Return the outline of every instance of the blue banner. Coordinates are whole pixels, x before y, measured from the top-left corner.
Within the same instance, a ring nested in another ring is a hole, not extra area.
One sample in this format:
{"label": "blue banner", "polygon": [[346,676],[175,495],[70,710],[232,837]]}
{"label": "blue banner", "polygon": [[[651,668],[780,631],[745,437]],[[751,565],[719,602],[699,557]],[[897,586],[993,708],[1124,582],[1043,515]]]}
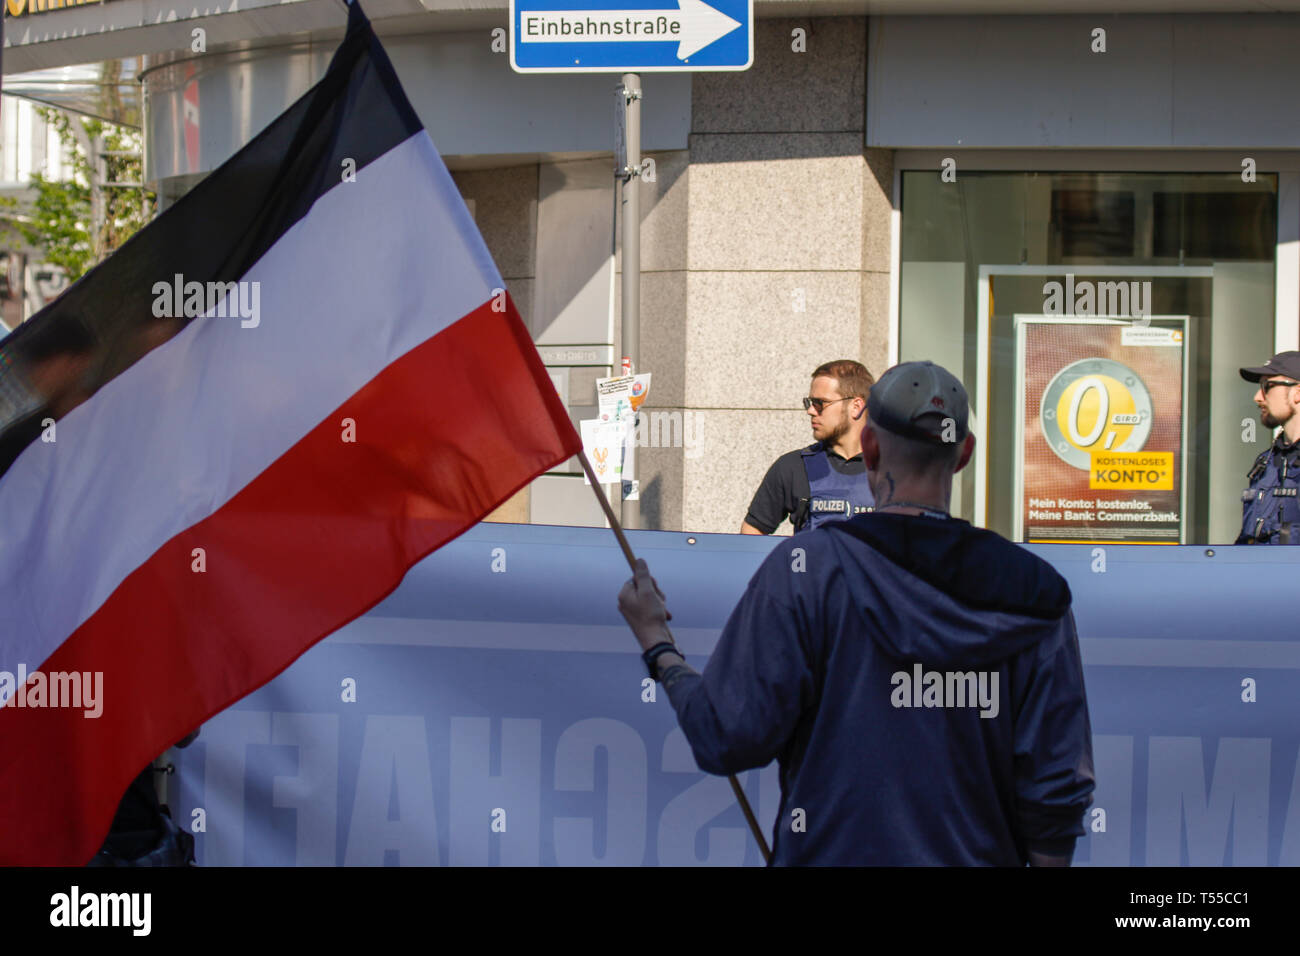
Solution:
{"label": "blue banner", "polygon": [[[421,562],[385,602],[309,651],[278,678],[205,724],[196,744],[175,753],[169,803],[178,821],[194,832],[202,865],[761,865],[761,858],[726,779],[699,772],[665,694],[648,685],[635,641],[616,609],[616,594],[630,574],[610,531],[599,529],[483,524]],[[1300,639],[1288,621],[1263,608],[1283,605],[1300,565],[1297,548],[1033,546],[1067,578],[1074,594],[1094,737],[1097,789],[1074,860],[1082,865],[1300,865]],[[776,538],[629,531],[635,553],[647,559],[673,610],[672,632],[701,670],[731,609]],[[769,841],[780,795],[776,764],[739,776]]]}

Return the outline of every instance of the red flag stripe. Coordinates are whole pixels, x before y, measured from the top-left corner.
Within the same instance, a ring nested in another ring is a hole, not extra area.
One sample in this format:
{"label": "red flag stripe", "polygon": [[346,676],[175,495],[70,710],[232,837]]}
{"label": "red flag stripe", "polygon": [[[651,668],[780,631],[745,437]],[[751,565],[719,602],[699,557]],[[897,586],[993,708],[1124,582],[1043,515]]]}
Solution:
{"label": "red flag stripe", "polygon": [[[540,473],[578,452],[581,444],[514,308],[496,313],[490,301],[394,362],[213,514],[174,537],[124,580],[102,607],[66,640],[41,668],[47,672],[103,672],[103,716],[91,720],[78,709],[0,708],[0,818],[6,831],[0,844],[4,864],[83,864],[98,850],[126,784],[151,760],[174,742],[174,727],[194,727],[278,674],[305,650],[390,594],[411,565],[473,524]],[[354,422],[356,442],[344,442],[347,418]],[[203,549],[206,571],[193,571],[198,548]],[[37,821],[21,817],[34,806],[45,808]],[[64,765],[50,766],[48,754],[60,755]]]}

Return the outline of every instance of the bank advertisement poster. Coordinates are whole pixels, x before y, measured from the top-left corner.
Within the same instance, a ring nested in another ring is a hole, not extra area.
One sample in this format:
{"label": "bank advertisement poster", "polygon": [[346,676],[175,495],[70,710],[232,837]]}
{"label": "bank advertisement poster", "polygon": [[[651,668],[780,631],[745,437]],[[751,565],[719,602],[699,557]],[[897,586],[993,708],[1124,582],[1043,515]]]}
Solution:
{"label": "bank advertisement poster", "polygon": [[1016,537],[1026,542],[1179,544],[1184,534],[1184,492],[1186,316],[1152,317],[1144,323],[1091,317],[1069,318],[1016,316],[1017,386]]}

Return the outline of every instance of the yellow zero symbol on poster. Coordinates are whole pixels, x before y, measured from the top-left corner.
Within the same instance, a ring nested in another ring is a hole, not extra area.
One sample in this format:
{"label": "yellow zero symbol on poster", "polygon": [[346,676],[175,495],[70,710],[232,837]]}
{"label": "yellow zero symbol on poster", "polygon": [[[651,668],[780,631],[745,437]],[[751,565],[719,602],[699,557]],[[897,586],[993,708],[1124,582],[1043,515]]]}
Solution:
{"label": "yellow zero symbol on poster", "polygon": [[1144,447],[1152,427],[1152,402],[1145,384],[1133,369],[1113,359],[1094,357],[1072,362],[1056,373],[1042,394],[1039,409],[1043,438],[1054,454],[1071,466],[1086,472],[1091,468],[1090,456],[1097,453],[1138,452]]}
{"label": "yellow zero symbol on poster", "polygon": [[1096,374],[1077,379],[1063,391],[1058,401],[1056,411],[1057,421],[1064,425],[1061,430],[1067,441],[1080,451],[1091,452],[1100,440],[1102,448],[1107,450],[1123,446],[1141,421],[1132,392],[1123,383],[1108,375]]}

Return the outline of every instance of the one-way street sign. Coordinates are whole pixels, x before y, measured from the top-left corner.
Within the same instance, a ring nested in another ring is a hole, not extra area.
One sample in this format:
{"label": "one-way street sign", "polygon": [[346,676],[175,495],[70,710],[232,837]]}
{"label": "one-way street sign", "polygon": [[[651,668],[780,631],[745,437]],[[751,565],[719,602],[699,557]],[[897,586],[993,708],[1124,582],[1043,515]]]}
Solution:
{"label": "one-way street sign", "polygon": [[746,70],[752,63],[752,0],[510,0],[510,55],[512,68],[520,73],[541,72],[569,73],[592,72],[624,73]]}

